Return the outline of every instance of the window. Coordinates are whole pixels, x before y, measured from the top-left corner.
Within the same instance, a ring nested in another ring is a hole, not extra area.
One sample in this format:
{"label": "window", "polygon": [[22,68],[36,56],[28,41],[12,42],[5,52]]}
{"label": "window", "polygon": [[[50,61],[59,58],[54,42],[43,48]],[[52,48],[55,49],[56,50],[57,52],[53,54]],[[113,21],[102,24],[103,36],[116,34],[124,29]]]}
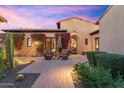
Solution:
{"label": "window", "polygon": [[27,46],[30,47],[31,47],[32,43],[32,42],[31,38],[27,38]]}
{"label": "window", "polygon": [[98,37],[96,38],[95,39],[95,51],[99,51],[99,37]]}
{"label": "window", "polygon": [[88,39],[86,37],[85,41],[85,45],[88,45]]}

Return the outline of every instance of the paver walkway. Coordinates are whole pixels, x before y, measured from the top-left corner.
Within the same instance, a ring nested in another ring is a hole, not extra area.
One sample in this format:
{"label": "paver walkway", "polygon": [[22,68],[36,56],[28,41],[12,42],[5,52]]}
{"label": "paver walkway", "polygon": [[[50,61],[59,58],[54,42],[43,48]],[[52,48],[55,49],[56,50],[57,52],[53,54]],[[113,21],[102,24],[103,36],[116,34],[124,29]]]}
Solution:
{"label": "paver walkway", "polygon": [[72,58],[72,56],[68,59],[70,60],[43,60],[43,59],[39,61],[39,60],[35,62],[34,62],[27,67],[20,71],[19,73],[40,73],[40,75],[36,81],[34,83],[32,87],[35,88],[74,88],[74,86],[73,81],[71,77],[71,73],[73,69],[73,65],[77,63],[82,61],[82,60],[86,61],[86,57],[84,56],[77,56],[77,59],[76,56],[73,56]]}

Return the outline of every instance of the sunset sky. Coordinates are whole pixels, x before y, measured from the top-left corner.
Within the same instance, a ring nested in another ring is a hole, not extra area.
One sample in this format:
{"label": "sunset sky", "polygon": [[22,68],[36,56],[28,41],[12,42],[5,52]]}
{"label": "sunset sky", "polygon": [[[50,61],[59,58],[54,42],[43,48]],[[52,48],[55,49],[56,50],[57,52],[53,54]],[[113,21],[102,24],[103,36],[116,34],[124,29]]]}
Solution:
{"label": "sunset sky", "polygon": [[99,17],[104,13],[109,6],[86,6],[82,5],[82,6],[77,5],[69,6],[65,5],[61,6],[57,6],[47,5],[49,6],[43,5],[33,5],[35,6],[27,5],[27,6],[25,5],[7,6],[0,5],[0,15],[7,19],[8,23],[0,23],[0,27],[1,29],[8,28],[6,29],[13,28],[57,28],[56,26],[56,22],[58,22],[60,20],[71,17],[79,17],[83,19],[95,22],[98,21]]}

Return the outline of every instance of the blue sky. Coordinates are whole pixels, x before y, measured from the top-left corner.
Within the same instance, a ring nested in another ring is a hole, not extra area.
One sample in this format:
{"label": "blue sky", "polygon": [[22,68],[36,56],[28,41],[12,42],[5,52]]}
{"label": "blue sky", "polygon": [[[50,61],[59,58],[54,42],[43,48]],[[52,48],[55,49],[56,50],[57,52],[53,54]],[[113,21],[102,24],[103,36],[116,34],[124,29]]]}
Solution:
{"label": "blue sky", "polygon": [[98,21],[99,17],[103,16],[102,15],[106,10],[109,6],[105,5],[101,6],[89,5],[90,6],[78,5],[57,5],[59,6],[51,5],[22,5],[10,6],[6,6],[0,5],[0,15],[4,17],[8,20],[8,23],[6,25],[5,23],[0,25],[2,29],[3,28],[56,28],[56,22],[57,22],[63,19],[71,17],[77,17],[81,18],[85,20],[93,21],[94,22]]}

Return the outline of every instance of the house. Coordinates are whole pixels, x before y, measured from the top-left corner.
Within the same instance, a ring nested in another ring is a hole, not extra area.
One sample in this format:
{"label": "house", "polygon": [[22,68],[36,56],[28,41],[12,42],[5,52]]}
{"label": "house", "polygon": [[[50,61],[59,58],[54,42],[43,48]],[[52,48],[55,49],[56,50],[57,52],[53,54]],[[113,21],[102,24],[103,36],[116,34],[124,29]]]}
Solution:
{"label": "house", "polygon": [[112,6],[111,5],[108,9],[100,19],[99,21],[100,29],[100,34],[99,32],[100,38],[100,51],[103,51],[113,53],[120,54],[124,54],[124,14],[123,9],[124,11],[124,6],[116,5]]}
{"label": "house", "polygon": [[[57,25],[58,29],[3,29],[2,31],[6,32],[13,33],[14,41],[14,54],[17,56],[25,57],[26,56],[31,57],[29,56],[34,57],[43,56],[45,50],[49,49],[53,52],[58,52],[58,47],[62,46],[60,47],[63,48],[61,49],[66,48],[71,52],[69,53],[77,53],[81,54],[86,52],[89,51],[98,51],[99,49],[99,25],[96,23],[95,23],[88,21],[82,19],[77,17],[70,17],[72,18],[65,19],[58,22],[57,21]],[[61,38],[61,41],[60,41],[59,42],[59,38]],[[59,43],[61,42],[61,44]]]}
{"label": "house", "polygon": [[56,23],[58,24],[57,25],[58,29],[67,29],[71,36],[69,49],[71,53],[77,53],[81,54],[83,51],[83,53],[89,51],[98,51],[99,49],[99,25],[96,23],[95,23],[88,21],[82,19],[77,17],[70,17],[72,18],[68,18],[60,21]]}

